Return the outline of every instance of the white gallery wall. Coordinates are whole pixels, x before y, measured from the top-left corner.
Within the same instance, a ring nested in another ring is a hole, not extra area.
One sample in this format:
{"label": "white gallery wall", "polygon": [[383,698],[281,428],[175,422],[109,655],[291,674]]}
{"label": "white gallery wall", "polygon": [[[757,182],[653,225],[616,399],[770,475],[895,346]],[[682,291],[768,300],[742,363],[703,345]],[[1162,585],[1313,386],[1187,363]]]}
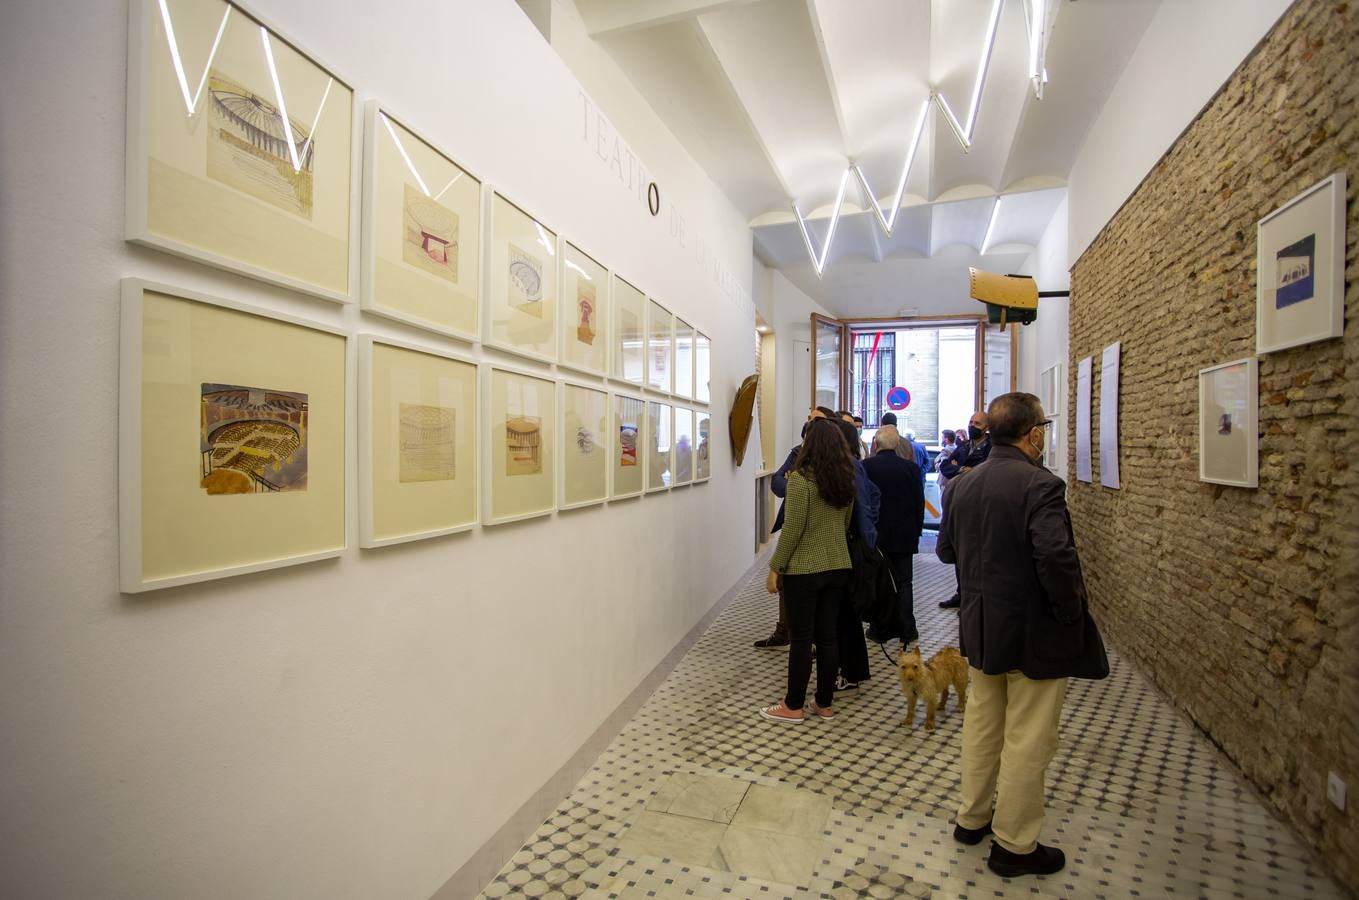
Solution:
{"label": "white gallery wall", "polygon": [[790,449],[800,443],[800,431],[811,405],[810,368],[814,361],[810,317],[814,313],[830,317],[829,312],[795,285],[781,271],[764,268],[769,290],[769,312],[763,314],[774,330],[777,365],[777,433],[775,443],[773,467],[781,466]]}
{"label": "white gallery wall", "polygon": [[1068,178],[1070,211],[1069,260],[1072,265],[1167,150],[1281,16],[1292,0],[1167,0],[1160,5],[1079,149]]}
{"label": "white gallery wall", "polygon": [[[139,275],[340,327],[455,351],[466,345],[123,243],[126,4],[8,4],[0,30],[0,74],[10,91],[0,141],[0,713],[0,895],[28,897],[426,897],[434,892],[567,760],[750,564],[753,462],[733,468],[726,431],[726,410],[752,355],[751,236],[743,220],[628,87],[592,76],[584,88],[511,0],[363,3],[353,0],[256,0],[253,10],[368,96],[379,97],[427,138],[593,256],[651,293],[714,340],[712,483],[513,524],[373,551],[357,550],[357,504],[349,503],[350,549],[339,559],[134,596],[117,593],[118,279]],[[615,161],[614,135],[659,185],[664,208],[656,219]],[[352,396],[347,425],[352,493],[357,432]],[[590,69],[586,44],[574,51],[575,66]]]}
{"label": "white gallery wall", "polygon": [[[1019,327],[1018,356],[1016,363],[1017,389],[1039,395],[1039,376],[1052,365],[1061,365],[1061,383],[1068,383],[1072,374],[1068,372],[1070,299],[1065,297],[1051,297],[1039,299],[1039,314],[1035,323]],[[1064,291],[1069,289],[1070,281],[1068,257],[1068,199],[1063,199],[1030,258],[1020,270],[1020,274],[1033,275],[1040,291]],[[1065,454],[1060,452],[1058,474],[1065,478]],[[1048,439],[1064,440],[1066,420],[1060,423],[1061,433]],[[1060,408],[1044,410],[1049,413],[1066,414],[1064,398]]]}

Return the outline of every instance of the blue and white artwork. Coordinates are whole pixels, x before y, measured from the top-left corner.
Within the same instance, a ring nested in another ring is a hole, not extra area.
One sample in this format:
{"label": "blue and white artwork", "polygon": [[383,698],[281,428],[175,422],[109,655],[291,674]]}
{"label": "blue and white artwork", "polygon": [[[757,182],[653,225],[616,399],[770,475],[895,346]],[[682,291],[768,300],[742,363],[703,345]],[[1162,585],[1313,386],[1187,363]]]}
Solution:
{"label": "blue and white artwork", "polygon": [[1275,298],[1277,310],[1311,299],[1314,295],[1314,278],[1316,234],[1310,235],[1278,251],[1277,256]]}

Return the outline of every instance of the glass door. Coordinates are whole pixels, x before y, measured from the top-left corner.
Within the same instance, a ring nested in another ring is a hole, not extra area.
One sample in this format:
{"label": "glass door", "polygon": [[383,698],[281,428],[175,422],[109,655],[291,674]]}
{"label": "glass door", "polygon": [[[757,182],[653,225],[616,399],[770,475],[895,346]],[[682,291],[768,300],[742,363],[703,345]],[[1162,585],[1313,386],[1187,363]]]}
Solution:
{"label": "glass door", "polygon": [[812,346],[814,357],[811,369],[811,407],[824,406],[834,410],[846,408],[843,404],[848,380],[846,376],[846,349],[849,342],[848,327],[841,321],[816,314],[811,314]]}

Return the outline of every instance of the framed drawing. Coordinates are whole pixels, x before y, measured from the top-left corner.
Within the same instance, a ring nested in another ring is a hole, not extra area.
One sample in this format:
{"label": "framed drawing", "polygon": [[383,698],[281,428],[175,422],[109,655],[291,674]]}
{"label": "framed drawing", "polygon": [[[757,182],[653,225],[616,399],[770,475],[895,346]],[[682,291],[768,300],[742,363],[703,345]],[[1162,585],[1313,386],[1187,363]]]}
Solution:
{"label": "framed drawing", "polygon": [[374,548],[469,530],[478,522],[478,381],[476,363],[388,339],[365,334],[360,336],[359,476],[360,494],[360,547]]}
{"label": "framed drawing", "polygon": [[646,406],[647,411],[645,440],[647,448],[646,477],[646,493],[670,489],[672,480],[671,466],[672,454],[672,410],[669,404],[653,401],[647,401]]}
{"label": "framed drawing", "polygon": [[1326,178],[1259,221],[1257,243],[1257,355],[1343,335],[1344,319],[1344,286],[1346,174],[1342,170]]}
{"label": "framed drawing", "polygon": [[1064,416],[1066,396],[1066,384],[1063,377],[1063,365],[1059,362],[1041,372],[1039,379],[1039,398],[1044,411],[1051,422],[1047,430],[1043,461],[1044,466],[1053,471],[1060,473],[1064,468],[1065,453],[1064,448],[1066,429]]}
{"label": "framed drawing", "polygon": [[645,332],[644,325],[647,301],[644,294],[628,282],[614,275],[612,279],[613,326],[611,330],[612,360],[610,373],[613,378],[640,386],[645,383]]}
{"label": "framed drawing", "polygon": [[343,331],[192,292],[136,279],[122,281],[119,444],[120,536],[120,590],[131,593],[237,575],[338,556],[347,547],[345,419],[348,339]]}
{"label": "framed drawing", "polygon": [[647,387],[655,391],[666,393],[674,393],[674,375],[673,370],[674,348],[673,341],[674,317],[668,310],[653,299],[648,302],[647,327]]}
{"label": "framed drawing", "polygon": [[491,198],[486,311],[484,327],[484,342],[489,345],[543,362],[556,362],[556,322],[558,311],[557,272],[557,235],[497,192]]}
{"label": "framed drawing", "polygon": [[710,402],[710,340],[705,334],[696,332],[694,347],[694,373],[695,379],[694,398],[697,402],[706,404]]}
{"label": "framed drawing", "polygon": [[353,175],[359,134],[352,89],[312,57],[237,6],[218,0],[134,0],[130,2],[125,237],[132,241],[329,300],[351,303],[355,285],[356,184]]}
{"label": "framed drawing", "polygon": [[711,427],[711,418],[708,410],[701,409],[695,410],[696,424],[696,440],[694,468],[694,484],[708,481],[711,474],[711,445],[710,441]]}
{"label": "framed drawing", "polygon": [[694,464],[694,413],[691,408],[675,406],[673,416],[673,440],[671,478],[672,486],[681,486],[690,484],[693,480]]}
{"label": "framed drawing", "polygon": [[603,266],[567,241],[562,240],[562,264],[561,283],[563,287],[564,311],[561,317],[559,365],[602,377],[608,374],[609,343],[604,329],[608,320],[609,274]]}
{"label": "framed drawing", "polygon": [[611,443],[608,439],[609,411],[609,394],[597,388],[565,382],[560,385],[562,465],[558,503],[559,509],[570,509],[601,503],[607,498]]}
{"label": "framed drawing", "polygon": [[694,396],[694,367],[695,331],[688,323],[675,317],[675,377],[674,394],[679,397],[692,400]]}
{"label": "framed drawing", "polygon": [[644,401],[640,398],[624,394],[614,393],[611,397],[611,421],[610,425],[612,470],[610,499],[618,499],[640,495],[644,489],[644,458],[641,452],[644,417]]}
{"label": "framed drawing", "polygon": [[494,525],[550,514],[555,504],[556,385],[548,379],[497,366],[485,366],[485,424],[483,428],[487,466],[486,493],[482,523]]}
{"label": "framed drawing", "polygon": [[449,336],[475,342],[479,336],[481,256],[481,182],[413,132],[374,100],[366,104],[363,200],[361,306],[368,311]]}
{"label": "framed drawing", "polygon": [[1250,488],[1258,487],[1258,397],[1257,358],[1250,357],[1201,370],[1199,376],[1199,477],[1201,481]]}

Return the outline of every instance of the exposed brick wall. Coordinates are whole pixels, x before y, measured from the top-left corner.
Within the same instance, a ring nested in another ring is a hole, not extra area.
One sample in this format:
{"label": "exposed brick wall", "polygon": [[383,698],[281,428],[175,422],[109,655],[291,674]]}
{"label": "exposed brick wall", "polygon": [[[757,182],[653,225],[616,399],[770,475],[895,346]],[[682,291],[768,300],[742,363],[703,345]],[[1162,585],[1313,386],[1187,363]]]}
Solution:
{"label": "exposed brick wall", "polygon": [[[1094,357],[1095,483],[1070,482],[1070,504],[1093,607],[1111,642],[1144,671],[1227,753],[1351,890],[1359,891],[1359,469],[1359,114],[1359,2],[1299,0],[1178,140],[1072,268],[1069,372],[1087,355]],[[1259,488],[1253,491],[1198,482],[1197,377],[1199,369],[1255,353],[1256,224],[1260,218],[1336,170],[1347,171],[1346,336],[1266,355],[1260,359]],[[1098,486],[1099,356],[1105,345],[1121,339],[1121,491]],[[1346,779],[1351,796],[1343,814],[1327,802],[1324,789],[1329,769]],[[1074,419],[1067,427],[1074,473]]]}

